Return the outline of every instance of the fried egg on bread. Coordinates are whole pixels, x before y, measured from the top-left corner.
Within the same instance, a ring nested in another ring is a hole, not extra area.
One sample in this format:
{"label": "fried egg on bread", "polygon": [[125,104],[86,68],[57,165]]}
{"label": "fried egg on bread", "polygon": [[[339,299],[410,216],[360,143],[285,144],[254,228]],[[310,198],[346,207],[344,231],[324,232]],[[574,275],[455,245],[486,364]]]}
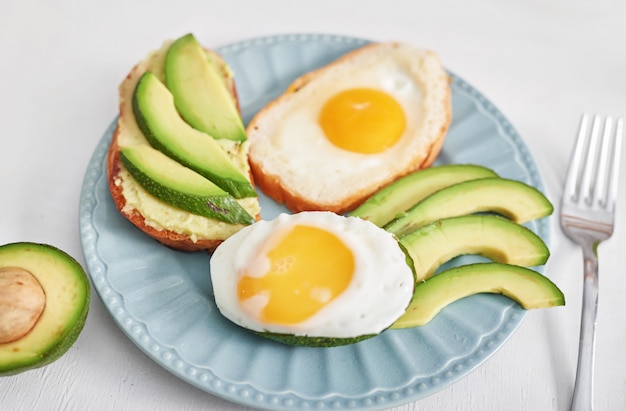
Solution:
{"label": "fried egg on bread", "polygon": [[451,120],[451,109],[449,79],[437,55],[433,52],[398,43],[373,43],[351,52],[330,64],[300,77],[279,97],[268,105],[253,118],[247,128],[250,145],[249,160],[256,184],[268,195],[294,212],[306,210],[325,210],[340,213],[353,209],[377,190],[405,174],[430,165],[438,154]]}
{"label": "fried egg on bread", "polygon": [[352,342],[357,338],[376,335],[383,331],[405,312],[414,291],[414,276],[404,253],[393,236],[370,222],[354,217],[344,217],[331,212],[304,212],[296,214],[282,214],[272,221],[259,221],[235,234],[217,248],[210,261],[211,276],[216,304],[222,314],[237,325],[256,332],[300,337],[291,340],[307,346],[307,338],[326,338],[325,345]]}

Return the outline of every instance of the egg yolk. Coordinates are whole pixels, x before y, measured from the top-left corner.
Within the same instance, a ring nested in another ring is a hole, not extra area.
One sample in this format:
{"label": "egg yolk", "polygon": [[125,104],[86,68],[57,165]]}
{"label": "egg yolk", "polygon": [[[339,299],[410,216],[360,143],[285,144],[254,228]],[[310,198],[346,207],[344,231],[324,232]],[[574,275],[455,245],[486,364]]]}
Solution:
{"label": "egg yolk", "polygon": [[282,236],[265,256],[270,262],[268,269],[263,275],[250,276],[244,273],[238,283],[238,297],[240,302],[259,294],[267,297],[267,302],[260,314],[260,321],[277,324],[294,324],[309,318],[343,292],[352,280],[355,263],[354,255],[349,247],[334,234],[316,227],[296,224],[288,233],[280,232],[274,233],[267,241],[272,241],[272,237],[277,235]]}
{"label": "egg yolk", "polygon": [[323,106],[319,118],[319,123],[329,141],[336,146],[349,151],[366,154],[378,153],[393,146],[400,139],[406,128],[406,119],[404,111],[399,103],[390,95],[382,91],[369,88],[353,88],[341,91],[330,98]]}

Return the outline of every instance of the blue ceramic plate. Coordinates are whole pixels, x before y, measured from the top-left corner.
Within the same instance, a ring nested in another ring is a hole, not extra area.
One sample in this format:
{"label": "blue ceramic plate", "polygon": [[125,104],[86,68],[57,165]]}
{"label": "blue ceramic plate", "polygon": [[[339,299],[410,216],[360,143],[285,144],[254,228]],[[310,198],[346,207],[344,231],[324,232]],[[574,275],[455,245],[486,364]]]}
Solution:
{"label": "blue ceramic plate", "polygon": [[[519,325],[525,312],[509,298],[496,295],[476,295],[451,304],[429,324],[421,328],[388,331],[372,339],[350,346],[322,349],[285,346],[250,334],[222,318],[214,304],[209,273],[209,257],[204,253],[181,253],[164,247],[136,229],[117,212],[108,192],[105,169],[105,157],[115,124],[115,120],[101,139],[87,169],[80,204],[80,222],[83,251],[94,287],[113,318],[126,335],[151,358],[173,374],[204,391],[240,404],[267,409],[376,409],[394,406],[422,398],[440,390],[473,370],[498,349]],[[235,73],[243,115],[246,122],[269,101],[279,95],[293,79],[304,72],[321,66],[349,51],[365,44],[366,40],[326,35],[288,35],[261,38],[229,45],[219,49]],[[502,176],[517,179],[543,189],[542,181],[528,149],[506,118],[474,88],[452,73],[453,121],[438,163],[474,163],[490,167]],[[262,195],[262,217],[268,219],[285,210]],[[549,244],[549,221],[543,220],[529,225]]]}

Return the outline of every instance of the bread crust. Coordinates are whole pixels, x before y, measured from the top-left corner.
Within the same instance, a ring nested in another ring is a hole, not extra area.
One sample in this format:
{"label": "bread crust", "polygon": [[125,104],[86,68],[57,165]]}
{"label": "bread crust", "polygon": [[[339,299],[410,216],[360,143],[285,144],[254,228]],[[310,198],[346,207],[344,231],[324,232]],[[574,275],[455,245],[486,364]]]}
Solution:
{"label": "bread crust", "polygon": [[[202,251],[212,252],[224,241],[223,239],[201,238],[193,238],[188,234],[180,233],[167,229],[158,229],[148,224],[143,215],[137,210],[126,207],[126,200],[120,180],[123,177],[119,174],[124,167],[120,158],[120,146],[118,141],[121,131],[120,124],[122,124],[125,117],[129,115],[124,108],[120,95],[119,117],[117,126],[114,131],[108,151],[106,164],[108,187],[112,198],[118,211],[136,227],[140,230],[160,243],[173,249],[187,252]],[[227,71],[222,71],[230,92],[234,96],[238,109],[240,110],[235,83]],[[143,74],[140,62],[128,74],[120,86],[120,90],[124,89],[124,84]],[[219,55],[213,51],[205,50],[214,58],[223,63],[222,68],[226,70],[225,64]],[[260,219],[260,213],[254,219]],[[250,179],[253,186],[252,173]]]}
{"label": "bread crust", "polygon": [[[415,154],[413,161],[407,164],[405,168],[386,181],[353,192],[337,201],[321,203],[302,196],[285,185],[282,176],[275,174],[263,167],[262,161],[257,161],[252,154],[248,160],[257,185],[264,193],[279,203],[283,203],[292,212],[319,210],[330,211],[341,214],[355,209],[370,196],[387,185],[409,173],[431,166],[439,154],[452,119],[451,92],[449,86],[443,99],[444,118],[438,130],[437,134],[423,150]],[[348,61],[357,55],[380,45],[379,43],[372,43],[344,55],[328,65],[304,74],[295,80],[282,95],[268,104],[253,118],[248,127],[248,134],[251,140],[254,141],[255,133],[259,128],[259,120],[293,94],[303,89],[321,73],[331,67]],[[389,43],[390,48],[399,45],[399,43]],[[449,76],[445,73],[445,82],[449,84]]]}

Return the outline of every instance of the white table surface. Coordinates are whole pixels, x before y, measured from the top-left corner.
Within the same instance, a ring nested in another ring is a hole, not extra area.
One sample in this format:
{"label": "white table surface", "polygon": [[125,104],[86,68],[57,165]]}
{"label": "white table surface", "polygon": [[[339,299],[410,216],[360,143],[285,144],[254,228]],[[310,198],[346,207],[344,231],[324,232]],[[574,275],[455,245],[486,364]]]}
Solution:
{"label": "white table surface", "polygon": [[[557,206],[570,150],[582,111],[626,116],[626,2],[622,0],[584,0],[372,1],[309,0],[297,1],[145,1],[109,0],[105,2],[24,0],[0,1],[0,194],[0,244],[22,241],[49,243],[63,249],[84,264],[78,230],[78,207],[82,181],[91,154],[117,111],[117,86],[134,64],[164,41],[192,31],[209,49],[248,38],[275,34],[310,32],[404,41],[437,50],[446,66],[480,90],[505,114],[527,143],[542,173],[548,195]],[[118,329],[94,291],[87,323],[77,342],[65,356],[47,367],[0,379],[0,410],[239,410],[243,408],[206,393],[176,378],[146,356]],[[582,259],[579,249],[564,237],[553,217],[553,237],[547,273],[563,290],[568,301],[565,307],[529,312],[517,332],[491,357],[467,377],[418,402],[396,408],[400,410],[568,410],[575,376],[582,283]],[[623,266],[626,237],[626,187],[622,187],[615,235],[599,249],[601,273],[596,366],[596,403],[598,411],[626,409],[626,312],[624,305],[626,278]],[[626,167],[622,167],[621,180],[626,186]]]}

